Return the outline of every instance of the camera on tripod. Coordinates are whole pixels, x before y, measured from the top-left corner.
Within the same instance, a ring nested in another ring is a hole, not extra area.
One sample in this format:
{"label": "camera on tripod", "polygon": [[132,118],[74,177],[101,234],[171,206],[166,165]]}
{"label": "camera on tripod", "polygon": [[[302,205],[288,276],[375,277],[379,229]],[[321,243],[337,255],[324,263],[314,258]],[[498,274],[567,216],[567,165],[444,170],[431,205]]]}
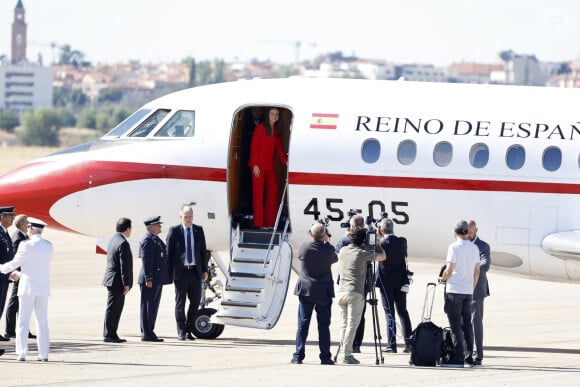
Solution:
{"label": "camera on tripod", "polygon": [[367,216],[366,221],[368,228],[366,242],[367,246],[372,247],[376,246],[376,240],[377,230],[380,226],[380,222],[384,219],[388,218],[388,212],[381,212],[381,217],[378,219],[374,219],[371,215]]}
{"label": "camera on tripod", "polygon": [[347,214],[347,221],[345,222],[340,223],[340,227],[343,228],[350,228],[350,220],[354,215],[362,213],[362,210],[358,209],[350,209]]}

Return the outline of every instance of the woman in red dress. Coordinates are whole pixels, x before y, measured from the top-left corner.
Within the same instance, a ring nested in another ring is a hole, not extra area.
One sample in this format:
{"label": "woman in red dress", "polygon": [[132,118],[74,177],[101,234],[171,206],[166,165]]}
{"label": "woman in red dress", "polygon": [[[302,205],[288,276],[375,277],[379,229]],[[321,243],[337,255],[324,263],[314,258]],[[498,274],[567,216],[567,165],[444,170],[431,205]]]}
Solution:
{"label": "woman in red dress", "polygon": [[280,111],[276,108],[270,108],[268,115],[268,120],[257,125],[253,134],[250,149],[250,157],[248,165],[252,170],[253,204],[253,210],[254,214],[253,219],[254,227],[273,227],[275,223],[279,202],[279,194],[278,181],[275,168],[275,152],[277,152],[282,164],[287,165],[287,157],[283,148],[281,139],[277,132],[277,123],[279,119]]}

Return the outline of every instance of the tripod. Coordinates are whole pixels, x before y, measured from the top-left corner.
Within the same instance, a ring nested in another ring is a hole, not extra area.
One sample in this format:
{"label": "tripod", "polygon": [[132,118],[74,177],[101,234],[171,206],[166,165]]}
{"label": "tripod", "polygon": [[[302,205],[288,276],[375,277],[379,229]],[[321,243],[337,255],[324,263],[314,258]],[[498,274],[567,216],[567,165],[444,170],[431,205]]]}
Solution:
{"label": "tripod", "polygon": [[376,357],[375,362],[376,365],[380,364],[384,364],[384,359],[382,351],[381,336],[377,305],[378,305],[376,294],[376,287],[374,286],[374,282],[376,270],[376,247],[373,247],[373,259],[372,263],[367,264],[367,282],[369,286],[368,298],[367,301],[371,307],[373,327],[375,354]]}

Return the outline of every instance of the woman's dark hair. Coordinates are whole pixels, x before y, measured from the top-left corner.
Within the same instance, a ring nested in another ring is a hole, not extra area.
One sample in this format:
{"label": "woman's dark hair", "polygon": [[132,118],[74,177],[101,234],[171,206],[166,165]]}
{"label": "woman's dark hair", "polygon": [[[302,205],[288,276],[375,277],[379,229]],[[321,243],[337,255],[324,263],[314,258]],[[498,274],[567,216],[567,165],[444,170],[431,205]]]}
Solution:
{"label": "woman's dark hair", "polygon": [[277,109],[280,114],[280,109],[276,107],[272,107],[268,109],[268,113],[266,119],[264,119],[264,123],[266,130],[267,135],[269,135],[269,136],[273,134],[273,129],[276,129],[276,134],[280,136],[281,135],[280,130],[281,132],[279,125],[278,126],[279,118],[277,123],[275,124],[275,128],[270,127],[269,116],[270,111],[275,109],[276,111]]}

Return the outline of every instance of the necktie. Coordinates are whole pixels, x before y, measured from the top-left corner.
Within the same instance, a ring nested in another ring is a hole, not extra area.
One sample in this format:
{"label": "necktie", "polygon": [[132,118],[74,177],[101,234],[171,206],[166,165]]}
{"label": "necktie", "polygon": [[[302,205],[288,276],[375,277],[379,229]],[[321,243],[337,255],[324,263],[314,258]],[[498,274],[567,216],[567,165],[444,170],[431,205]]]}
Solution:
{"label": "necktie", "polygon": [[193,262],[192,250],[191,237],[191,228],[187,228],[187,248],[186,255],[188,264],[192,264]]}

